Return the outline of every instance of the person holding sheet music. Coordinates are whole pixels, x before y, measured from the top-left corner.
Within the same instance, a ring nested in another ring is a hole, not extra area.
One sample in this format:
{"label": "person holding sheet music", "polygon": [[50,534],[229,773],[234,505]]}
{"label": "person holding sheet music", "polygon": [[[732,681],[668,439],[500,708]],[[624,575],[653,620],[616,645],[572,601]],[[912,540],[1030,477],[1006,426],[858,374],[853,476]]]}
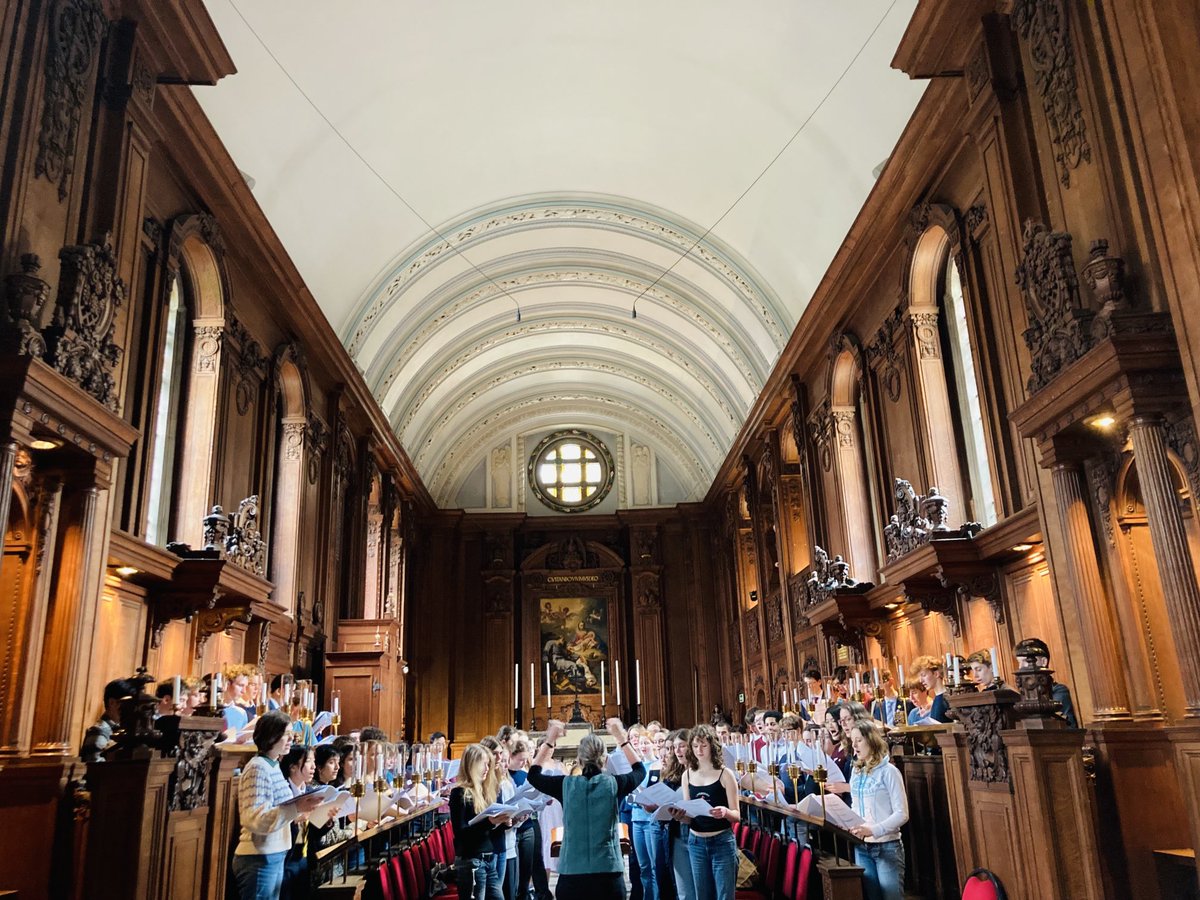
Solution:
{"label": "person holding sheet music", "polygon": [[[674,884],[676,900],[695,900],[696,895],[687,842],[689,830],[687,825],[673,818],[669,823],[665,823],[665,845]],[[668,734],[666,755],[662,763],[662,783],[671,789],[678,790],[682,787],[683,776],[689,765],[687,757],[689,740],[689,732],[685,729],[678,729]],[[664,828],[664,823],[655,823]],[[648,811],[655,811],[647,806]]]}
{"label": "person holding sheet music", "polygon": [[[660,830],[653,817],[653,811],[634,801],[632,807],[631,839],[636,856],[643,900],[659,900],[659,884],[666,867],[665,851],[661,844]],[[655,739],[658,733],[662,733],[664,742],[667,736],[663,732],[656,732],[653,738],[648,731],[640,736],[638,749],[646,761],[646,774],[638,789],[643,790],[661,781],[661,760],[655,755]]]}
{"label": "person holding sheet music", "polygon": [[[548,880],[542,857],[540,815],[536,812],[517,828],[518,874],[517,897],[526,900],[532,883],[536,900],[550,900],[552,895],[549,889]],[[510,742],[509,762],[508,766],[511,778],[519,790],[526,785],[528,776],[527,767],[530,759],[529,746],[525,738],[517,737],[516,732]]]}
{"label": "person holding sheet music", "polygon": [[[492,861],[493,867],[489,882],[489,897],[495,896],[504,900],[513,900],[518,874],[516,830],[506,825],[493,830],[492,837],[495,853]],[[494,737],[488,736],[479,742],[493,753],[493,761],[488,777],[494,782],[496,802],[507,805],[515,798],[516,789],[508,769],[508,748]]]}
{"label": "person holding sheet music", "polygon": [[499,882],[493,880],[496,853],[492,838],[493,832],[511,823],[511,816],[501,813],[483,818],[479,818],[496,800],[499,781],[491,775],[494,759],[492,750],[480,744],[473,744],[464,749],[456,786],[451,790],[449,802],[455,852],[455,870],[460,899],[465,900],[500,900]]}
{"label": "person holding sheet music", "polygon": [[944,686],[944,670],[945,664],[940,658],[930,655],[925,655],[913,660],[913,669],[918,679],[933,700],[927,718],[937,723],[947,723],[951,721],[949,717],[949,705]]}
{"label": "person holding sheet music", "polygon": [[560,802],[563,809],[563,839],[558,865],[559,875],[556,896],[559,900],[621,900],[625,897],[624,870],[618,835],[618,806],[625,797],[634,791],[645,776],[645,769],[638,749],[633,745],[620,719],[610,718],[605,725],[632,769],[628,772],[614,775],[607,772],[607,753],[603,740],[597,735],[587,734],[580,741],[577,752],[580,775],[560,776],[544,774],[543,767],[551,760],[556,742],[567,731],[561,721],[551,720],[547,727],[546,742],[540,746],[529,771],[528,780],[536,789]]}
{"label": "person holding sheet music", "polygon": [[280,769],[279,760],[289,749],[291,741],[291,720],[284,712],[267,712],[256,721],[253,737],[258,753],[242,769],[237,789],[241,830],[231,865],[240,900],[278,900],[283,883],[285,858],[291,845],[291,822],[318,807],[321,801],[318,795],[305,795],[293,800],[293,792]]}
{"label": "person holding sheet music", "polygon": [[908,807],[902,774],[892,763],[881,728],[873,720],[859,720],[851,727],[851,739],[855,754],[854,769],[850,780],[853,809],[866,821],[850,829],[866,843],[855,847],[855,863],[864,869],[863,882],[866,900],[904,900],[903,887],[905,861],[900,829],[908,820]]}
{"label": "person holding sheet music", "polygon": [[[700,900],[734,900],[738,866],[737,847],[731,824],[740,821],[737,780],[733,771],[724,765],[724,752],[714,730],[706,725],[698,725],[692,730],[689,741],[688,768],[683,775],[682,790],[687,800],[703,799],[712,807],[707,814],[691,817],[689,824],[688,848],[696,896]],[[675,816],[681,820],[687,818],[677,811]]]}
{"label": "person holding sheet music", "polygon": [[[280,896],[282,900],[307,900],[310,892],[307,856],[305,850],[308,826],[304,816],[299,816],[291,825],[292,843],[285,858],[283,883]],[[316,769],[313,748],[294,744],[280,761],[280,768],[294,795],[298,797],[309,789]]]}

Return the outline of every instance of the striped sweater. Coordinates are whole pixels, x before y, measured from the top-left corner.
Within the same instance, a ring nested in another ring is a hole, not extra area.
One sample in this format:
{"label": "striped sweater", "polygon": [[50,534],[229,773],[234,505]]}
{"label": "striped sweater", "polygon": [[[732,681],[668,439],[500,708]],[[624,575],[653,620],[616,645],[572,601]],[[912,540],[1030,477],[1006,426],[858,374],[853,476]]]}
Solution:
{"label": "striped sweater", "polygon": [[279,807],[280,803],[292,798],[293,794],[276,761],[257,754],[243,769],[238,783],[238,797],[240,821],[240,837],[234,855],[260,855],[287,852],[291,843],[290,823],[298,816],[295,804]]}

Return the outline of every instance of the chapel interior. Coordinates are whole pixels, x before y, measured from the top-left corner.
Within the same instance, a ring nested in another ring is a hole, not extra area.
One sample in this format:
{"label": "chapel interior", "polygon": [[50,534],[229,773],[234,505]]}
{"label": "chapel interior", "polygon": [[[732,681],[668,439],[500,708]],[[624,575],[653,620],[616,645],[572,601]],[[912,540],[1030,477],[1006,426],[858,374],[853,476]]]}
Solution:
{"label": "chapel interior", "polygon": [[[405,755],[444,732],[450,757],[507,724],[538,736],[553,718],[602,735],[606,718],[684,728],[767,709],[803,716],[814,669],[824,685],[840,670],[861,702],[928,655],[943,661],[952,722],[889,736],[908,796],[905,897],[958,898],[972,870],[990,870],[1011,898],[1196,898],[1200,812],[1200,11],[1193,0],[862,0],[852,3],[332,3],[315,0],[0,0],[0,520],[5,530],[0,582],[0,898],[223,900],[227,894],[245,745],[227,733],[215,696],[167,733],[129,697],[106,758],[80,758],[115,678],[217,691],[221,673],[250,672],[263,707],[271,678],[285,675],[306,728],[324,710],[328,736],[377,727]],[[415,897],[388,861],[425,838],[426,820],[411,816],[352,836],[314,880],[312,897]],[[865,898],[861,869],[836,838],[814,842],[811,869],[737,896]],[[741,821],[777,838],[803,827],[751,795]],[[964,665],[979,650],[999,689],[976,693]],[[1044,642],[1048,665],[1016,653],[1030,638]],[[1050,684],[1074,703],[1067,722]]]}

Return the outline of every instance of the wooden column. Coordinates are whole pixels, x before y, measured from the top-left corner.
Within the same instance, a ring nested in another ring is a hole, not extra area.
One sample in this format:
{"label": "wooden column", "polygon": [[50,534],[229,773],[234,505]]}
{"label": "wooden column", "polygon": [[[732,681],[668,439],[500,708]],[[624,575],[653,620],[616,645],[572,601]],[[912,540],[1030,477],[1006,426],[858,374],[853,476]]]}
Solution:
{"label": "wooden column", "polygon": [[1166,606],[1171,621],[1181,672],[1187,718],[1200,718],[1200,592],[1167,454],[1162,419],[1155,417],[1137,417],[1131,422],[1130,429],[1139,480],[1146,506],[1147,517]]}
{"label": "wooden column", "polygon": [[1124,675],[1124,665],[1118,649],[1110,605],[1101,576],[1088,510],[1084,477],[1078,465],[1070,462],[1057,462],[1052,470],[1056,501],[1064,539],[1067,561],[1079,610],[1080,625],[1088,658],[1091,662],[1089,669],[1094,706],[1094,717],[1097,722],[1122,721],[1131,719]]}
{"label": "wooden column", "polygon": [[877,557],[869,495],[869,489],[862,445],[862,424],[854,407],[833,407],[831,413],[834,425],[834,439],[836,443],[836,469],[843,510],[846,555],[852,576],[860,581],[876,581],[879,564]]}

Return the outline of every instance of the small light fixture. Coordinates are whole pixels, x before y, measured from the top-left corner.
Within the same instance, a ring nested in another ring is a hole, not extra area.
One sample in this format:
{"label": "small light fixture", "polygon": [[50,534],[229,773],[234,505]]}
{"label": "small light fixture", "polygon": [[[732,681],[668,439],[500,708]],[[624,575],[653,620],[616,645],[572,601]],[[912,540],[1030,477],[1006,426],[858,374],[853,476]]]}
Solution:
{"label": "small light fixture", "polygon": [[1109,414],[1102,414],[1091,419],[1088,424],[1094,428],[1102,430],[1110,429],[1116,422],[1115,416]]}
{"label": "small light fixture", "polygon": [[30,443],[31,449],[38,451],[54,450],[62,446],[62,442],[60,441],[44,438],[35,438]]}
{"label": "small light fixture", "polygon": [[1033,545],[1029,543],[1020,543],[1010,547],[1013,552],[1023,553],[1033,549]]}
{"label": "small light fixture", "polygon": [[127,566],[117,566],[114,571],[117,575],[123,579],[126,579],[132,576],[140,573],[140,570],[134,567],[125,565]]}
{"label": "small light fixture", "polygon": [[891,611],[899,608],[899,604],[894,602],[885,604],[885,608]]}

